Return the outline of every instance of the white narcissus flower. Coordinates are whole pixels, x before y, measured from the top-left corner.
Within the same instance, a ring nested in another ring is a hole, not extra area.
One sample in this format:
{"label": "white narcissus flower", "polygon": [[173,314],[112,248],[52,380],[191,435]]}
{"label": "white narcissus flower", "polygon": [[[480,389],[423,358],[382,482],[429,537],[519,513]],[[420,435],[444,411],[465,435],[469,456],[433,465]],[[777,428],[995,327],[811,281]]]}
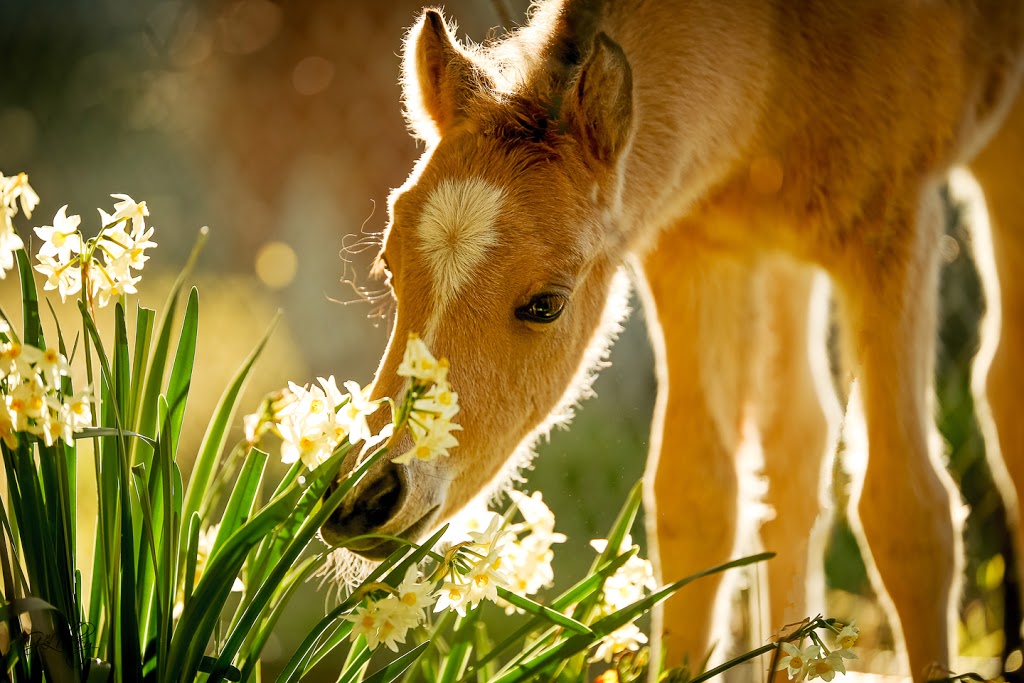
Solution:
{"label": "white narcissus flower", "polygon": [[792,643],[785,642],[781,645],[782,653],[776,666],[776,671],[786,670],[788,677],[792,680],[802,680],[807,673],[810,662],[818,657],[820,650],[816,644],[812,643],[805,649],[801,649]]}
{"label": "white narcissus flower", "polygon": [[5,222],[0,225],[0,279],[5,279],[6,275],[6,271],[13,269],[15,264],[15,253],[24,247],[23,242],[14,229],[13,225],[10,220],[10,216],[5,214]]}
{"label": "white narcissus flower", "polygon": [[129,196],[125,194],[111,194],[112,198],[122,200],[114,204],[115,212],[113,216],[115,220],[124,218],[129,219],[132,225],[132,234],[135,238],[141,235],[145,232],[145,218],[149,216],[149,210],[145,201],[140,202],[136,202]]}
{"label": "white narcissus flower", "polygon": [[836,648],[847,650],[854,646],[859,636],[859,628],[855,626],[855,621],[843,627],[836,636],[834,643]]}
{"label": "white narcissus flower", "polygon": [[16,374],[23,377],[33,373],[33,366],[40,358],[41,352],[33,346],[24,346],[12,340],[7,342],[0,343],[0,375],[7,375]]}
{"label": "white narcissus flower", "polygon": [[296,417],[286,419],[278,425],[278,430],[283,440],[281,452],[282,463],[289,464],[301,459],[308,469],[313,470],[330,457],[334,448],[331,442],[323,432],[322,425],[313,420],[302,420]]}
{"label": "white narcissus flower", "polygon": [[82,241],[79,230],[81,219],[78,215],[66,216],[68,205],[64,205],[57,212],[53,220],[53,225],[33,228],[36,235],[44,241],[37,254],[37,258],[47,257],[53,259],[62,266],[69,264],[73,258],[82,252]]}
{"label": "white narcissus flower", "polygon": [[613,656],[625,651],[636,651],[647,642],[647,638],[634,623],[628,623],[601,639],[598,644],[597,649],[591,661],[601,661],[610,662]]}
{"label": "white narcissus flower", "polygon": [[40,357],[36,363],[36,370],[41,374],[51,387],[59,388],[61,376],[69,376],[71,368],[69,364],[62,354],[60,354],[56,349],[48,348],[42,352]]}
{"label": "white narcissus flower", "polygon": [[0,395],[0,440],[12,449],[17,448],[18,443],[16,423],[16,415],[12,414],[8,406],[9,397]]}
{"label": "white narcissus flower", "polygon": [[403,359],[397,371],[397,375],[424,381],[439,383],[445,383],[447,375],[447,362],[441,362],[436,359],[419,336],[414,333],[410,333],[406,346]]}
{"label": "white narcissus flower", "polygon": [[446,581],[442,585],[436,592],[436,603],[434,607],[434,612],[441,612],[445,610],[453,610],[463,617],[466,615],[466,608],[468,603],[469,593],[468,586],[462,583],[457,583]]}
{"label": "white narcissus flower", "polygon": [[846,673],[844,658],[855,658],[855,655],[846,650],[835,650],[820,658],[820,656],[809,661],[807,668],[807,675],[808,681],[818,677],[827,682],[832,681],[836,673]]}
{"label": "white narcissus flower", "polygon": [[396,599],[407,609],[409,614],[415,614],[417,624],[422,622],[425,618],[424,610],[434,604],[436,598],[432,593],[434,585],[430,582],[419,580],[419,571],[416,565],[410,566],[397,590]]}
{"label": "white narcissus flower", "polygon": [[414,447],[409,451],[393,459],[393,463],[408,464],[414,459],[425,461],[430,461],[442,456],[449,456],[448,450],[455,447],[460,443],[451,432],[461,430],[462,426],[443,419],[427,416],[417,423],[413,424],[410,430],[414,441]]}
{"label": "white narcissus flower", "polygon": [[80,291],[82,286],[81,267],[77,264],[62,264],[51,257],[38,256],[39,264],[33,268],[48,278],[44,284],[44,291],[57,290],[63,302]]}
{"label": "white narcissus flower", "polygon": [[357,607],[355,613],[342,617],[353,624],[350,634],[350,640],[355,641],[359,636],[363,636],[367,643],[368,648],[372,650],[379,644],[378,633],[381,621],[375,602],[369,605]]}
{"label": "white narcissus flower", "polygon": [[[635,555],[629,559],[611,576],[607,578],[603,591],[603,606],[605,611],[609,613],[620,610],[641,599],[645,596],[645,589],[653,591],[656,587],[652,566],[649,561]],[[633,546],[631,535],[626,534],[619,549],[619,555],[627,551]],[[599,552],[603,552],[607,546],[607,539],[594,539],[590,544]]]}
{"label": "white narcissus flower", "polygon": [[337,411],[336,420],[341,427],[347,432],[350,443],[355,444],[368,440],[372,435],[367,422],[367,417],[375,412],[380,406],[380,401],[372,401],[368,398],[371,387],[360,388],[359,384],[353,381],[347,381],[343,384],[349,392],[342,407]]}
{"label": "white narcissus flower", "polygon": [[415,401],[412,410],[422,413],[426,413],[443,420],[451,420],[459,411],[458,394],[452,391],[447,384],[435,384],[423,397]]}
{"label": "white narcissus flower", "polygon": [[31,218],[32,213],[39,203],[40,198],[29,184],[27,173],[21,172],[14,176],[6,177],[0,174],[0,196],[3,207],[9,215],[15,215],[17,211],[17,200],[20,200],[21,208],[26,218]]}
{"label": "white narcissus flower", "polygon": [[379,600],[370,599],[365,606],[357,607],[355,613],[342,617],[353,624],[350,636],[352,640],[363,635],[371,651],[381,643],[393,651],[398,651],[398,644],[404,643],[408,630],[417,627],[427,618],[423,610],[433,604],[434,596],[431,595],[432,583],[418,581],[418,568],[414,565],[409,568],[394,594]]}

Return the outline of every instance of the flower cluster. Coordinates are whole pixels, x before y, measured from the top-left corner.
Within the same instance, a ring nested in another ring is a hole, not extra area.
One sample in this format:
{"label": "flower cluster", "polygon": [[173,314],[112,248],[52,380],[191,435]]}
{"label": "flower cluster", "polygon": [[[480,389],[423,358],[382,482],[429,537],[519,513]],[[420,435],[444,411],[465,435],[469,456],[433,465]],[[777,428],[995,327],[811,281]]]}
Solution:
{"label": "flower cluster", "polygon": [[393,463],[408,464],[414,460],[429,461],[441,456],[447,456],[450,449],[458,446],[458,440],[451,432],[461,430],[461,426],[450,421],[459,412],[458,395],[452,391],[447,379],[448,363],[444,358],[436,359],[418,335],[410,333],[403,359],[397,371],[397,375],[411,379],[407,395],[411,406],[408,416],[408,423],[414,444],[412,449],[394,458]]}
{"label": "flower cluster", "polygon": [[114,193],[113,198],[118,200],[111,215],[99,208],[101,228],[97,236],[86,241],[79,229],[81,218],[77,215],[67,216],[67,205],[60,208],[54,217],[52,224],[35,228],[35,233],[43,242],[37,254],[38,264],[34,269],[47,277],[44,289],[57,291],[63,301],[84,289],[90,306],[106,306],[110,300],[137,291],[135,286],[141,278],[134,273],[142,269],[148,258],[146,250],[157,245],[151,240],[154,230],[145,226],[145,219],[150,214],[145,202],[136,202],[127,195]]}
{"label": "flower cluster", "polygon": [[498,588],[511,588],[512,577],[507,560],[511,534],[502,516],[493,514],[485,531],[469,531],[468,540],[455,544],[447,551],[443,568],[444,578],[439,589],[435,613],[450,608],[465,617],[467,607],[475,607],[483,599],[498,602]]}
{"label": "flower cluster", "polygon": [[18,205],[20,201],[21,210],[27,218],[31,218],[32,212],[41,200],[29,184],[27,174],[23,173],[8,177],[0,173],[0,211],[3,215],[3,223],[0,223],[0,279],[5,279],[7,270],[13,269],[15,262],[14,253],[25,245],[14,229],[13,219],[18,213]]}
{"label": "flower cluster", "polygon": [[373,438],[366,418],[377,410],[379,402],[368,399],[369,387],[361,389],[357,382],[348,381],[343,384],[348,393],[339,390],[334,376],[316,379],[318,384],[298,385],[292,382],[277,400],[265,402],[262,410],[245,418],[246,439],[254,444],[268,428],[274,430],[282,439],[281,457],[283,462],[290,463],[300,460],[311,470],[329,458],[336,448],[346,439],[354,445],[363,442],[372,442],[382,435]]}
{"label": "flower cluster", "polygon": [[[603,615],[609,615],[623,609],[646,596],[646,591],[651,591],[657,588],[652,566],[649,561],[633,555],[611,576],[605,582],[600,610]],[[616,655],[625,651],[636,651],[647,642],[647,638],[634,623],[628,623],[608,635],[600,641],[592,661],[610,661]],[[633,547],[632,538],[627,534],[623,539],[619,549],[619,554],[627,552]],[[607,540],[598,539],[591,541],[591,546],[601,554],[607,547]]]}
{"label": "flower cluster", "polygon": [[781,643],[781,656],[776,667],[777,671],[786,670],[789,679],[799,681],[805,679],[810,680],[818,678],[831,682],[837,673],[846,673],[844,660],[857,658],[850,648],[855,644],[860,630],[851,622],[836,633],[833,647],[830,651],[813,631],[809,633],[812,642],[805,648],[800,648],[798,644],[787,642]]}
{"label": "flower cluster", "polygon": [[[524,521],[510,525],[507,549],[508,571],[512,581],[511,589],[522,595],[532,595],[551,585],[554,579],[551,563],[553,557],[552,544],[566,542],[566,535],[554,531],[555,516],[544,502],[539,491],[529,496],[519,491],[511,491],[509,494]],[[510,613],[517,608],[507,604],[506,612]]]}
{"label": "flower cluster", "polygon": [[420,579],[418,567],[414,565],[409,567],[400,585],[395,589],[385,586],[379,586],[387,593],[386,597],[379,599],[369,599],[366,604],[358,607],[354,613],[344,618],[353,623],[351,634],[352,640],[361,635],[365,638],[369,649],[375,649],[380,642],[390,649],[397,652],[399,644],[404,643],[408,631],[422,624],[426,619],[426,609],[435,603],[436,597],[432,592],[434,583]]}
{"label": "flower cluster", "polygon": [[426,621],[425,609],[433,605],[435,613],[450,609],[463,616],[482,601],[500,602],[498,591],[502,587],[527,596],[552,583],[551,560],[551,544],[565,541],[565,536],[554,531],[554,517],[537,492],[530,496],[515,491],[512,495],[523,521],[508,525],[508,518],[490,511],[466,517],[466,540],[451,545],[431,579],[423,580],[411,566],[397,592],[383,585],[388,594],[381,600],[370,599],[346,619],[353,623],[351,637],[364,636],[371,649],[381,642],[394,651],[399,643],[404,643],[407,631]]}
{"label": "flower cluster", "polygon": [[90,425],[92,420],[89,392],[84,390],[66,399],[61,392],[62,377],[68,376],[70,368],[66,358],[56,350],[49,348],[44,350],[19,343],[12,338],[6,322],[0,320],[0,439],[10,448],[17,448],[19,433],[31,434],[41,439],[46,446],[52,446],[58,438],[68,444],[72,442],[73,434]]}

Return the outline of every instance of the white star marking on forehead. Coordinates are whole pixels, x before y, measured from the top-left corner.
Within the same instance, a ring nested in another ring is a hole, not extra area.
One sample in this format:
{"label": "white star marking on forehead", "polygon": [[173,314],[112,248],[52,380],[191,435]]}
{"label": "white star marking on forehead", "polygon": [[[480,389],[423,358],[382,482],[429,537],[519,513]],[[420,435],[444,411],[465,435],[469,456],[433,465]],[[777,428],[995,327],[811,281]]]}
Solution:
{"label": "white star marking on forehead", "polygon": [[434,312],[435,319],[469,280],[488,253],[498,242],[495,226],[503,203],[504,191],[479,177],[455,180],[449,179],[441,181],[429,194],[421,215],[418,227],[419,244],[418,249],[425,258],[431,274],[436,308]]}

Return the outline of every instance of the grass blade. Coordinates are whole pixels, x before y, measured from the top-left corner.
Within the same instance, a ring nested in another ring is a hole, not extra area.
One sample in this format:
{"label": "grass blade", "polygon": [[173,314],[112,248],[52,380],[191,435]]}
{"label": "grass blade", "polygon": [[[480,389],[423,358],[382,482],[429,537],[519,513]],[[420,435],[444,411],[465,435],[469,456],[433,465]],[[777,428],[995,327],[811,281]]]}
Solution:
{"label": "grass blade", "polygon": [[425,641],[399,657],[383,668],[364,679],[362,683],[392,683],[397,680],[413,665],[430,643],[430,641]]}
{"label": "grass blade", "polygon": [[239,369],[221,397],[202,441],[185,494],[182,510],[182,519],[187,519],[193,512],[202,512],[202,505],[214,476],[214,469],[227,441],[230,426],[236,414],[238,399],[245,386],[253,365],[262,352],[273,329],[273,324]]}

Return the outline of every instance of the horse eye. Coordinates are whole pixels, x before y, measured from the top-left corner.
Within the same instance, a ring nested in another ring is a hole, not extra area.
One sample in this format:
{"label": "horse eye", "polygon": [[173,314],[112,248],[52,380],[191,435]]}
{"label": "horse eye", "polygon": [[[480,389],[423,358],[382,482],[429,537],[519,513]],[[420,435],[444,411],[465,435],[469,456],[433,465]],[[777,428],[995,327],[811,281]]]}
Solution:
{"label": "horse eye", "polygon": [[515,314],[517,319],[531,322],[544,323],[550,323],[554,321],[562,314],[567,299],[563,294],[551,293],[543,293],[533,297],[529,303],[516,309]]}

